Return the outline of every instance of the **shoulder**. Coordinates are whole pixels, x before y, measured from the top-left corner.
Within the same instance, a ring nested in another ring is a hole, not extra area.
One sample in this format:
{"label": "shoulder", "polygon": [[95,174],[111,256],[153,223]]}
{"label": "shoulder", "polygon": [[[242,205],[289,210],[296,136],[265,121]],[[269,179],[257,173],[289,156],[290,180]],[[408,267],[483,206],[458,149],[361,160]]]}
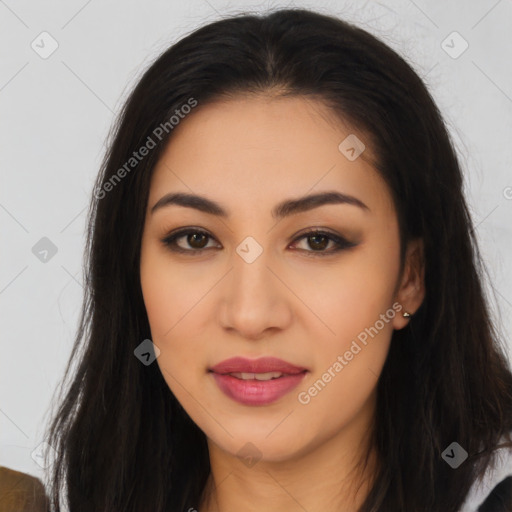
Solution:
{"label": "shoulder", "polygon": [[[483,477],[476,480],[473,484],[463,506],[459,512],[512,512],[512,446],[498,448],[495,463],[486,472]],[[502,442],[508,441],[503,437]]]}
{"label": "shoulder", "polygon": [[2,512],[46,512],[49,508],[49,502],[42,482],[37,478],[31,475],[6,467],[0,466],[0,508]]}

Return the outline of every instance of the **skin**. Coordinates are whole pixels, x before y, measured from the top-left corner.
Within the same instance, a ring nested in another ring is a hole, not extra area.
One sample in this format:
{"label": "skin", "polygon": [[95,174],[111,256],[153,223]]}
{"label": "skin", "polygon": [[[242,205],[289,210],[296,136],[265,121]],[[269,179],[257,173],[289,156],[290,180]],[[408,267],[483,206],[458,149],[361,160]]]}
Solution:
{"label": "skin", "polygon": [[[389,190],[372,165],[370,142],[364,135],[342,124],[320,101],[298,97],[282,99],[269,94],[237,98],[198,107],[173,130],[173,135],[152,176],[141,250],[141,284],[154,344],[161,350],[157,362],[172,392],[207,437],[212,471],[198,511],[268,511],[269,502],[274,510],[315,512],[329,510],[356,511],[367,493],[379,461],[373,451],[366,471],[356,471],[356,463],[367,445],[367,436],[375,412],[377,382],[386,358],[393,330],[405,328],[409,320],[398,313],[306,404],[298,402],[298,393],[307,391],[348,349],[360,333],[376,323],[397,302],[413,315],[423,300],[424,289],[421,240],[412,241],[407,247],[405,268],[400,274],[398,221]],[[300,386],[270,405],[259,406],[241,405],[221,393],[208,369],[214,364],[237,355],[253,358],[271,355],[309,369]],[[331,189],[354,196],[365,203],[370,211],[348,204],[329,204],[276,221],[269,212],[280,201]],[[172,205],[150,212],[153,205],[169,191],[203,195],[221,204],[231,214],[225,219],[187,207]],[[186,250],[209,247],[200,255],[174,253],[161,242],[171,231],[184,227],[199,228],[213,237],[195,240],[183,236],[176,242]],[[340,235],[357,246],[328,254],[336,242],[297,237],[317,227]],[[337,147],[351,132],[366,144],[366,150],[352,162]],[[235,248],[250,235],[264,250],[252,264],[241,258]],[[248,466],[237,453],[244,447],[258,462]]]}

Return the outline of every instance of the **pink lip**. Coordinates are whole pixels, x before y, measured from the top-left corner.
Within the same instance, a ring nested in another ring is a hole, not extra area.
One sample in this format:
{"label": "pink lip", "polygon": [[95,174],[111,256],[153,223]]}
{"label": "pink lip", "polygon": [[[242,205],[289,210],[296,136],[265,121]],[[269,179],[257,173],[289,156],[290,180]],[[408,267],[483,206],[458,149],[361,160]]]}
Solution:
{"label": "pink lip", "polygon": [[[210,371],[222,392],[232,399],[245,405],[264,405],[274,402],[289,392],[298,385],[307,373],[307,369],[293,365],[277,358],[265,357],[255,360],[237,357],[224,361],[212,367]],[[285,374],[278,378],[266,381],[261,381],[254,379],[242,380],[227,373],[256,373],[279,372]]]}
{"label": "pink lip", "polygon": [[296,366],[277,358],[271,357],[264,357],[253,360],[241,357],[235,357],[223,361],[210,368],[210,370],[218,374],[235,373],[235,372],[254,373],[279,372],[287,374],[297,374],[303,372],[306,368]]}

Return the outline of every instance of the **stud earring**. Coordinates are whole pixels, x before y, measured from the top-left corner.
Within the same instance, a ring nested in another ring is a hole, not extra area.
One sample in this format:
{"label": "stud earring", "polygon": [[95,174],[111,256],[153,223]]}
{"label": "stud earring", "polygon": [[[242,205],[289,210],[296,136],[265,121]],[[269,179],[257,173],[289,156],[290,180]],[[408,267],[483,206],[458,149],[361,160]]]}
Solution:
{"label": "stud earring", "polygon": [[403,317],[411,317],[412,315],[406,311],[403,312]]}

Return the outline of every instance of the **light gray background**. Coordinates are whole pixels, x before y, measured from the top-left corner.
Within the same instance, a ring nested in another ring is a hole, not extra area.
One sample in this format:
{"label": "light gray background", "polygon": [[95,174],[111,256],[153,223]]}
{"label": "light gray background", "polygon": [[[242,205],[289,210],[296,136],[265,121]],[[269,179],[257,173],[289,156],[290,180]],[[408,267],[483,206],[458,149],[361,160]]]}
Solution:
{"label": "light gray background", "polygon": [[[288,6],[310,7],[357,23],[381,38],[412,63],[433,94],[448,123],[466,173],[467,193],[482,250],[494,289],[490,298],[511,355],[512,266],[511,262],[512,164],[512,0],[429,0],[288,2],[231,2],[219,0],[162,1],[120,1],[80,0],[47,2],[0,0],[0,41],[2,59],[0,73],[0,165],[2,181],[0,192],[0,219],[3,245],[0,274],[1,341],[0,378],[0,464],[41,477],[44,471],[31,455],[43,440],[51,398],[70,353],[82,300],[82,262],[86,208],[104,151],[107,132],[126,95],[152,59],[172,43],[197,27],[227,14]],[[58,252],[44,264],[32,253],[32,247],[44,236],[56,245]],[[58,49],[45,60],[31,48],[31,42],[49,49],[49,41],[42,43],[40,35],[45,30],[58,42]],[[442,47],[458,53],[463,41],[448,36],[456,30],[470,46],[457,58],[452,58]]]}

